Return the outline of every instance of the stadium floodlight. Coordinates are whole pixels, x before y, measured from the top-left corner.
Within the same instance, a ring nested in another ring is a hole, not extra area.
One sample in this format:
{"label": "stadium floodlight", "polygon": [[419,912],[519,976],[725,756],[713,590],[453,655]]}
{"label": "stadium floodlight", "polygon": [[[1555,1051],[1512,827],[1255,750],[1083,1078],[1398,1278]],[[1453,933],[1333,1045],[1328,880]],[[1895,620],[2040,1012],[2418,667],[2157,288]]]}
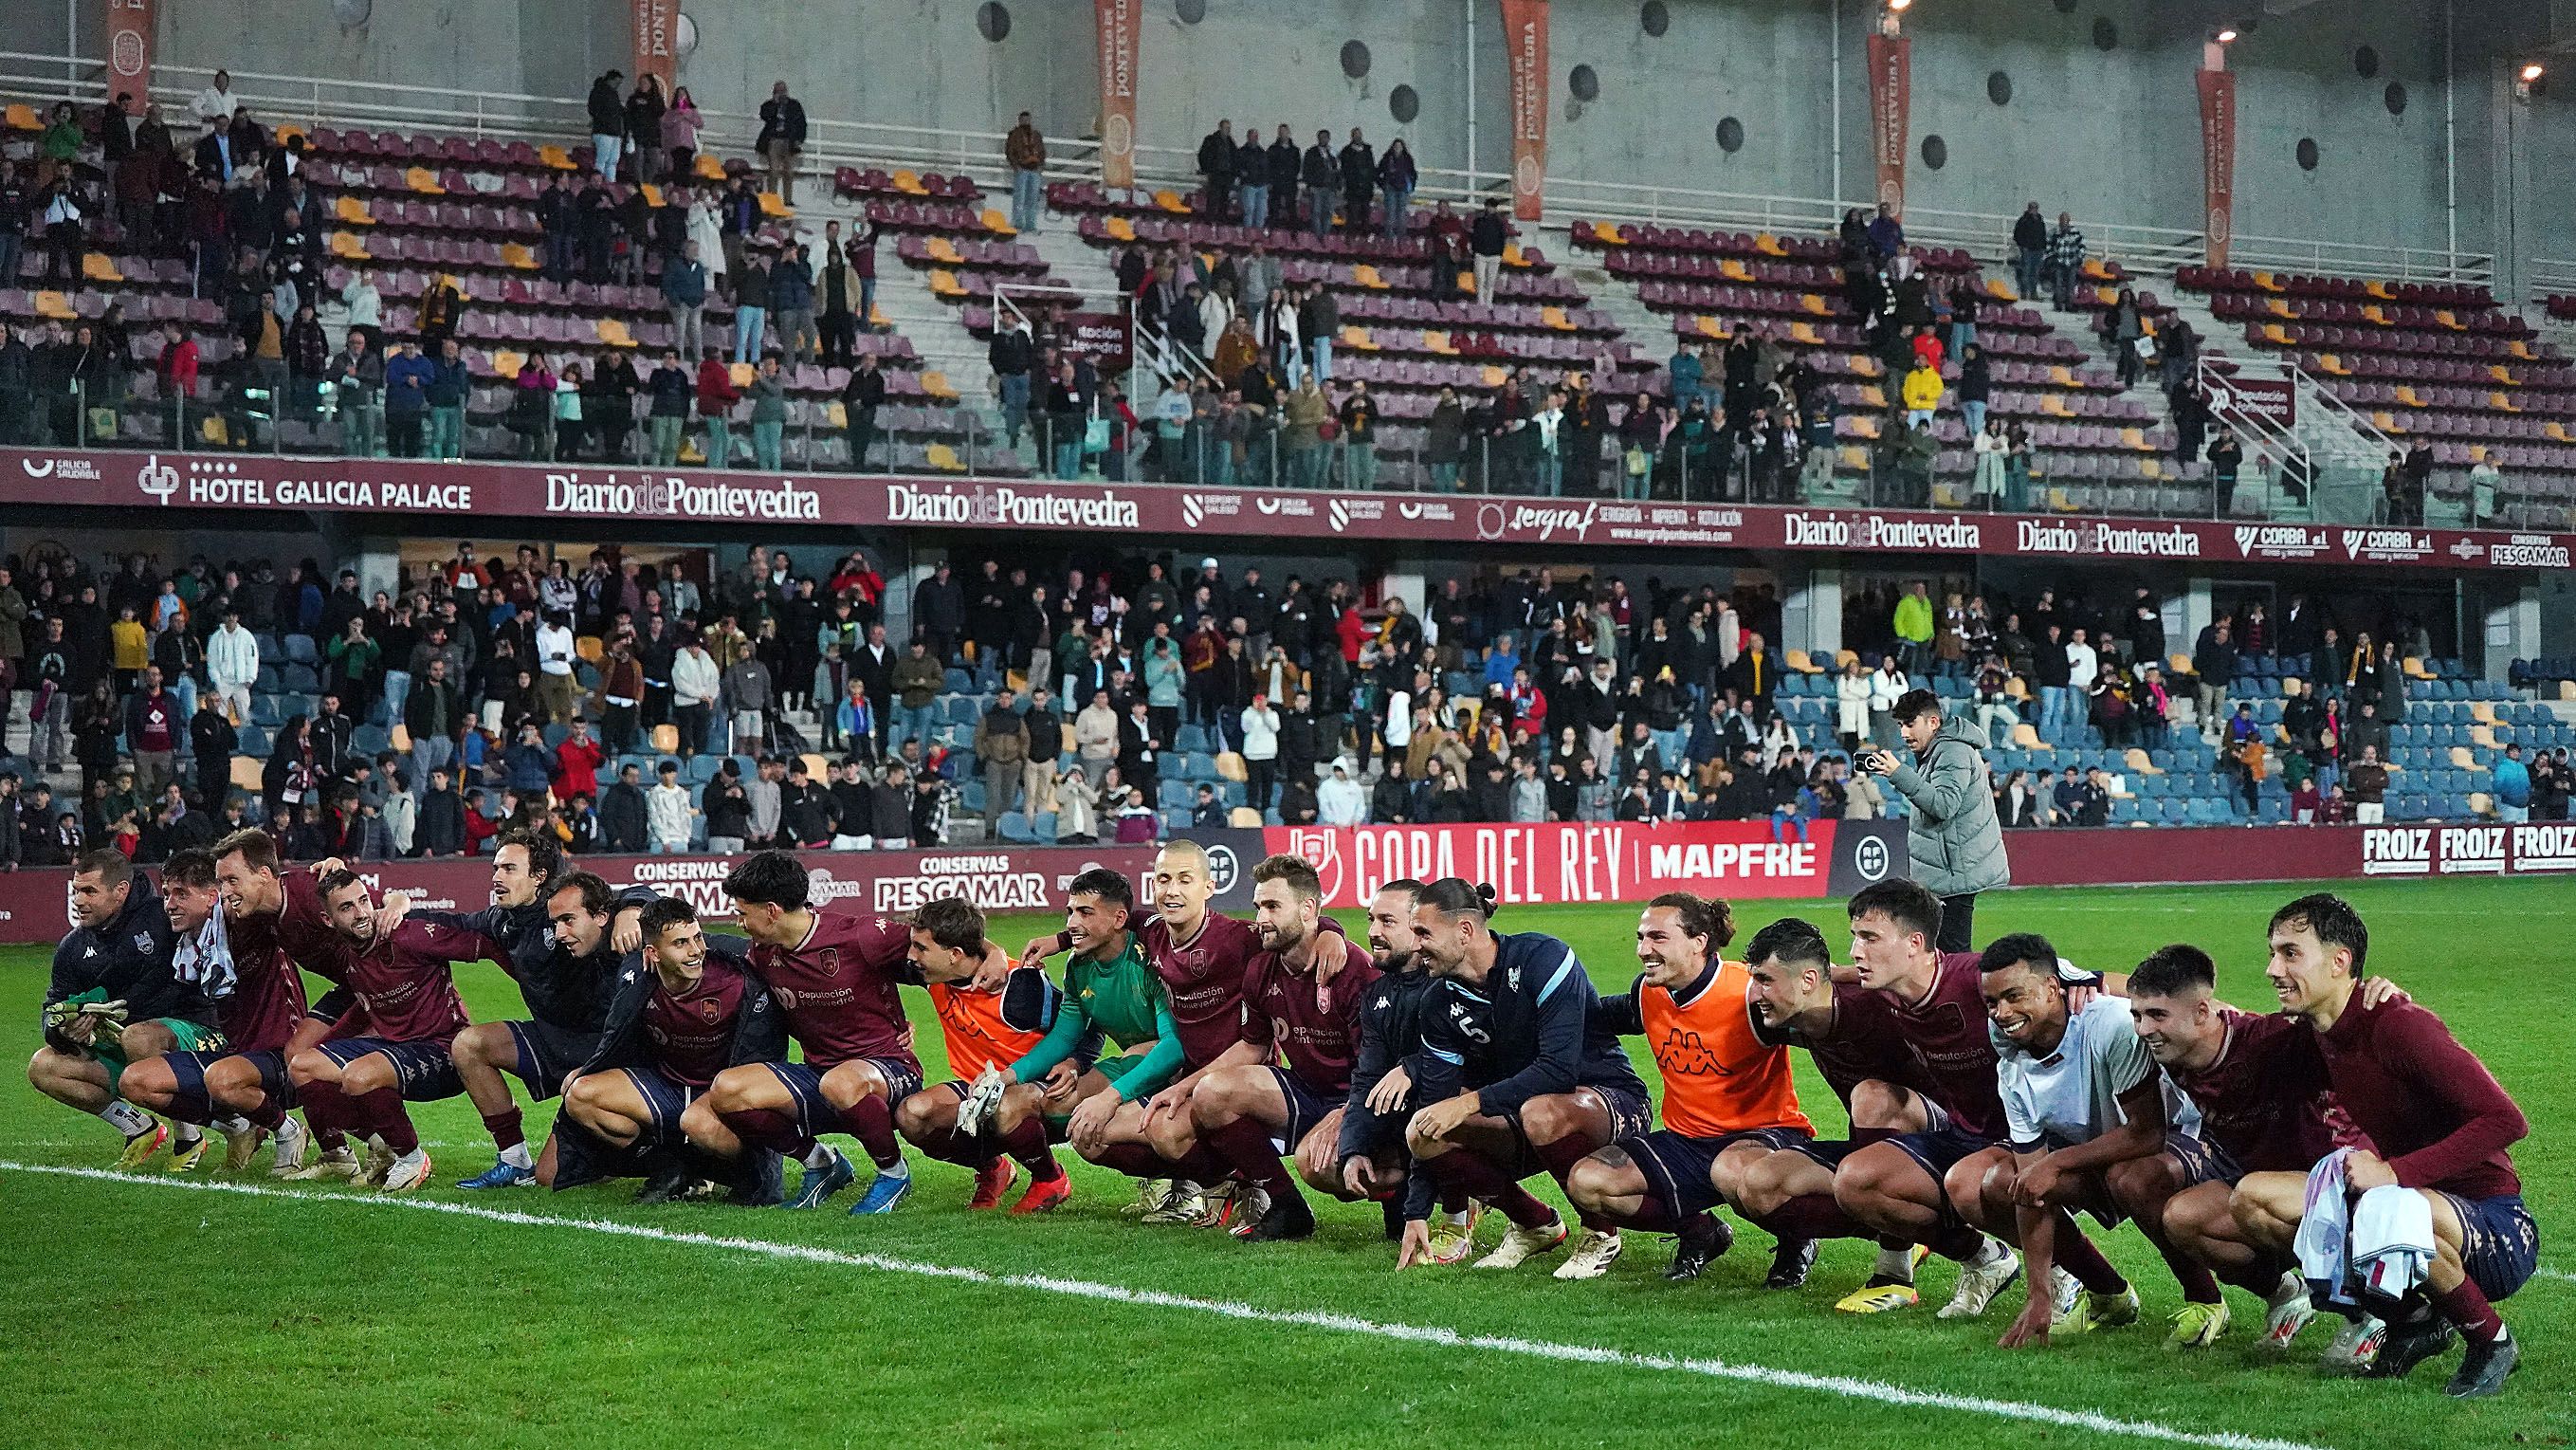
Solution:
{"label": "stadium floodlight", "polygon": [[2229,26],[2220,28],[2214,32],[2213,38],[2216,43],[2223,45],[2230,44],[2238,39],[2239,33],[2235,28]]}
{"label": "stadium floodlight", "polygon": [[2519,78],[2526,85],[2539,81],[2545,73],[2544,66],[2536,62],[2524,64],[2520,69]]}
{"label": "stadium floodlight", "polygon": [[1910,8],[1914,0],[1887,0],[1888,9],[1893,12],[1902,13]]}

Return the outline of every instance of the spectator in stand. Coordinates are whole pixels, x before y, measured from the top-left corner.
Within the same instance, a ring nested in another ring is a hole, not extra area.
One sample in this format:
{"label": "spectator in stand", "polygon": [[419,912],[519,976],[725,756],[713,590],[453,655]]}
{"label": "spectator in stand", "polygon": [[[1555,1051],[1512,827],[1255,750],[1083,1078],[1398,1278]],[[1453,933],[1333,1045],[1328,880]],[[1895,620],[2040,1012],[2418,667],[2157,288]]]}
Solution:
{"label": "spectator in stand", "polygon": [[2074,227],[2070,213],[2061,212],[2055,231],[2049,237],[2047,259],[2056,310],[2062,312],[2074,310],[2076,289],[2082,280],[2086,254],[2086,241],[2083,233]]}
{"label": "spectator in stand", "polygon": [[766,320],[773,297],[774,278],[767,253],[749,254],[747,268],[734,279],[735,327],[734,363],[743,366],[754,365],[762,355]]}
{"label": "spectator in stand", "polygon": [[2204,736],[2214,740],[2220,723],[2224,720],[2229,689],[2233,684],[2238,664],[2238,653],[2231,637],[2231,622],[2220,617],[2202,629],[2196,641],[2193,656],[2196,714]]}
{"label": "spectator in stand", "polygon": [[1299,174],[1306,226],[1309,233],[1319,239],[1330,236],[1335,204],[1342,180],[1339,162],[1331,143],[1329,131],[1318,130],[1314,146],[1302,152]]}
{"label": "spectator in stand", "polygon": [[1508,231],[1498,198],[1488,197],[1483,210],[1477,214],[1470,228],[1470,245],[1472,251],[1476,301],[1491,306],[1499,301],[1499,277],[1507,246]]}
{"label": "spectator in stand", "polygon": [[1919,357],[1901,385],[1908,428],[1928,426],[1932,423],[1945,392],[1945,385],[1937,363]]}
{"label": "spectator in stand", "polygon": [[2505,748],[2503,759],[2496,762],[2493,771],[2493,787],[2497,818],[2506,823],[2523,823],[2530,820],[2533,795],[2533,776],[2524,761],[2520,743],[2510,743]]}
{"label": "spectator in stand", "polygon": [[1229,218],[1232,207],[1231,194],[1235,178],[1237,145],[1232,134],[1230,120],[1220,119],[1212,132],[1200,141],[1195,157],[1196,169],[1202,180],[1206,217],[1220,224]]}
{"label": "spectator in stand", "polygon": [[1264,226],[1274,218],[1279,225],[1293,231],[1301,215],[1300,186],[1303,173],[1302,154],[1291,137],[1290,127],[1284,123],[1277,126],[1274,138],[1264,154],[1268,180]]}
{"label": "spectator in stand", "polygon": [[595,173],[603,181],[615,181],[626,125],[626,113],[620,91],[623,73],[612,68],[595,80],[587,99]]}
{"label": "spectator in stand", "polygon": [[1907,673],[1921,673],[1931,668],[1931,645],[1935,632],[1934,614],[1925,580],[1915,580],[1910,583],[1894,609],[1893,627]]}
{"label": "spectator in stand", "polygon": [[1390,240],[1400,240],[1406,235],[1408,207],[1419,182],[1418,171],[1407,142],[1399,137],[1390,141],[1387,150],[1378,162],[1376,180],[1384,207],[1382,234]]}
{"label": "spectator in stand", "polygon": [[972,748],[983,769],[985,782],[984,824],[986,840],[998,839],[998,818],[1017,807],[1025,786],[1025,765],[1029,757],[1029,731],[1016,704],[1015,692],[1006,686],[998,690],[978,721]]}
{"label": "spectator in stand", "polygon": [[659,138],[663,154],[661,162],[668,175],[675,179],[693,175],[699,134],[704,121],[685,86],[674,89],[668,108],[662,114]]}
{"label": "spectator in stand", "polygon": [[694,356],[704,351],[703,311],[708,287],[708,277],[696,241],[684,243],[680,258],[665,261],[659,284],[672,326],[672,346],[683,356]]}
{"label": "spectator in stand", "polygon": [[719,349],[710,346],[704,353],[697,372],[696,391],[698,410],[706,431],[705,461],[708,467],[730,468],[732,459],[730,415],[741,394]]}
{"label": "spectator in stand", "polygon": [[786,408],[785,382],[778,353],[773,352],[762,357],[749,392],[751,402],[750,419],[755,467],[764,472],[777,472],[782,466],[782,447]]}
{"label": "spectator in stand", "polygon": [[842,394],[850,466],[855,470],[866,471],[868,455],[878,435],[877,416],[887,397],[886,383],[874,352],[859,357],[858,365],[849,375]]}
{"label": "spectator in stand", "polygon": [[1044,139],[1032,122],[1031,112],[1018,113],[1016,124],[1005,140],[1004,159],[1012,174],[1012,201],[1011,224],[1015,231],[1025,235],[1036,234],[1043,201],[1044,171],[1046,156]]}
{"label": "spectator in stand", "polygon": [[796,171],[807,140],[807,117],[801,102],[791,96],[786,81],[775,81],[769,98],[759,109],[761,127],[754,146],[764,160],[766,174],[785,205],[794,206]]}
{"label": "spectator in stand", "polygon": [[1374,149],[1363,138],[1361,128],[1353,126],[1348,141],[1336,157],[1340,174],[1343,229],[1346,235],[1359,235],[1367,230],[1370,219],[1370,202],[1378,189],[1379,161]]}
{"label": "spectator in stand", "polygon": [[2039,295],[2041,280],[2046,270],[2050,239],[2048,227],[2036,200],[2031,200],[2016,220],[2012,232],[2015,254],[2016,295],[2021,301],[2030,302]]}
{"label": "spectator in stand", "polygon": [[385,401],[386,371],[384,361],[372,348],[369,334],[353,326],[341,351],[331,359],[326,372],[335,386],[336,399],[342,422],[343,448],[350,456],[373,459],[384,455],[387,412]]}
{"label": "spectator in stand", "polygon": [[1037,362],[1034,344],[1026,317],[1014,316],[1007,325],[997,327],[988,349],[988,365],[996,380],[1006,446],[1015,451],[1029,422],[1033,372]]}

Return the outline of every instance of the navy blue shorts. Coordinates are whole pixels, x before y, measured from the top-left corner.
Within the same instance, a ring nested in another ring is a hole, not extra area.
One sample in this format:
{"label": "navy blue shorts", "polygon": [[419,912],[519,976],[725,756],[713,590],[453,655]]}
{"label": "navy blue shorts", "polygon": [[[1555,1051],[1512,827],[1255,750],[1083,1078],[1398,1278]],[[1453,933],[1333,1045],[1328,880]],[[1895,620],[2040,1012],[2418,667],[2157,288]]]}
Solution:
{"label": "navy blue shorts", "polygon": [[[822,1092],[822,1080],[828,1069],[806,1062],[769,1062],[765,1065],[787,1090],[793,1103],[798,1133],[808,1137],[843,1131],[839,1114]],[[924,1088],[920,1067],[909,1060],[878,1057],[851,1059],[871,1064],[888,1085],[887,1101],[891,1107]]]}
{"label": "navy blue shorts", "polygon": [[1286,1069],[1273,1064],[1271,1071],[1286,1104],[1287,1120],[1279,1139],[1284,1145],[1281,1149],[1283,1156],[1292,1152],[1310,1131],[1332,1113],[1342,1108],[1343,1100],[1316,1091]]}
{"label": "navy blue shorts", "polygon": [[558,1096],[564,1083],[595,1055],[603,1033],[572,1031],[536,1020],[513,1020],[502,1023],[512,1034],[519,1062],[519,1075],[535,1101]]}
{"label": "navy blue shorts", "polygon": [[2188,1189],[2205,1183],[2218,1182],[2232,1187],[2248,1173],[2220,1144],[2170,1128],[2165,1135],[2164,1152],[2177,1160],[2183,1170],[2183,1188]]}
{"label": "navy blue shorts", "polygon": [[2445,1192],[2463,1226],[2462,1261],[2467,1276],[2491,1302],[2506,1300],[2526,1284],[2536,1271],[2538,1243],[2536,1224],[2519,1195],[2503,1195],[2477,1200]]}
{"label": "navy blue shorts", "polygon": [[354,995],[346,987],[334,987],[308,1006],[306,1017],[328,1024],[338,1021],[356,1001]]}
{"label": "navy blue shorts", "polygon": [[181,1094],[205,1103],[211,1110],[215,1106],[205,1080],[206,1068],[228,1057],[238,1057],[256,1068],[261,1086],[272,1104],[282,1110],[294,1107],[297,1101],[288,1072],[284,1050],[274,1049],[254,1052],[238,1053],[221,1050],[165,1053],[162,1058],[170,1066]]}
{"label": "navy blue shorts", "polygon": [[[1623,1086],[1606,1086],[1595,1084],[1578,1084],[1577,1091],[1587,1089],[1601,1097],[1607,1111],[1610,1141],[1643,1136],[1655,1128],[1650,1104],[1643,1094]],[[1509,1117],[1514,1132],[1516,1147],[1514,1161],[1505,1168],[1515,1182],[1547,1170],[1547,1166],[1530,1142],[1517,1114]]]}
{"label": "navy blue shorts", "polygon": [[1943,1190],[1942,1217],[1945,1225],[1957,1224],[1956,1209],[1947,1196],[1945,1180],[1948,1171],[1967,1158],[1985,1149],[1998,1146],[1996,1142],[1954,1126],[1944,1126],[1929,1131],[1899,1135],[1887,1140],[1901,1149],[1929,1174],[1936,1188]]}
{"label": "navy blue shorts", "polygon": [[681,1136],[680,1119],[690,1102],[703,1090],[681,1082],[652,1067],[629,1067],[621,1070],[646,1107],[649,1140],[675,1143]]}
{"label": "navy blue shorts", "polygon": [[1721,1198],[1712,1181],[1713,1165],[1724,1152],[1738,1143],[1751,1142],[1773,1151],[1803,1148],[1812,1141],[1811,1135],[1793,1128],[1773,1127],[1705,1137],[1687,1135],[1668,1128],[1618,1140],[1615,1145],[1629,1154],[1647,1180],[1656,1197],[1676,1219],[1686,1219],[1721,1205]]}
{"label": "navy blue shorts", "polygon": [[384,1054],[395,1068],[400,1094],[405,1101],[435,1101],[459,1096],[464,1090],[447,1043],[435,1040],[398,1041],[379,1037],[357,1037],[324,1042],[317,1049],[344,1069],[366,1056]]}

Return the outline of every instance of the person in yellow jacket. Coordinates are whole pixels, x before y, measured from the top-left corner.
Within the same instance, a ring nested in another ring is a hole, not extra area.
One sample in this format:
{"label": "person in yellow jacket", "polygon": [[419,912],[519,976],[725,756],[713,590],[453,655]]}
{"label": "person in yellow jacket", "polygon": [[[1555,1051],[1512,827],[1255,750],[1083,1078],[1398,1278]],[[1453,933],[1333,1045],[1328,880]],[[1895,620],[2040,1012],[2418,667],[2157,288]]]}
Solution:
{"label": "person in yellow jacket", "polygon": [[1902,399],[1907,412],[1907,426],[1931,422],[1945,392],[1945,384],[1939,371],[1927,362],[1919,361],[1906,376],[1902,385]]}
{"label": "person in yellow jacket", "polygon": [[134,605],[120,607],[118,619],[108,627],[116,690],[121,695],[131,689],[134,680],[149,663],[149,640],[146,628],[138,618]]}

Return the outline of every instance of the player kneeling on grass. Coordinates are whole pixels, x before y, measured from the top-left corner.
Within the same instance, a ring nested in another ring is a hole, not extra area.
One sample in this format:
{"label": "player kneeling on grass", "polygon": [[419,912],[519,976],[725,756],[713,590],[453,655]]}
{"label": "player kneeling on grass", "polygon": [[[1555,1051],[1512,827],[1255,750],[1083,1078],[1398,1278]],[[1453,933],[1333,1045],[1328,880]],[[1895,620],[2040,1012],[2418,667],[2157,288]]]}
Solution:
{"label": "player kneeling on grass", "polygon": [[[967,1167],[976,1174],[969,1210],[997,1208],[1017,1175],[1013,1150],[1023,1155],[1033,1182],[1014,1212],[1037,1212],[1052,1207],[1069,1194],[1069,1184],[1047,1141],[1038,1112],[1023,1112],[1011,1121],[1029,1123],[1015,1150],[1006,1142],[1001,1100],[1007,1095],[997,1070],[1030,1055],[1055,1024],[1063,996],[1038,965],[1016,965],[987,937],[984,914],[964,897],[944,897],[924,903],[912,916],[905,981],[925,987],[940,1020],[948,1062],[957,1079],[925,1088],[897,1104],[895,1124],[905,1139],[933,1158]],[[1000,984],[987,990],[976,983],[987,967],[999,973]],[[1035,1089],[1022,1089],[1022,1106],[1041,1096]]]}
{"label": "player kneeling on grass", "polygon": [[1798,1106],[1787,1047],[1761,1041],[1747,994],[1750,980],[1743,965],[1720,956],[1735,928],[1725,902],[1678,892],[1657,896],[1640,915],[1636,954],[1644,969],[1628,993],[1599,1001],[1592,1022],[1619,1034],[1646,1036],[1664,1082],[1661,1129],[1621,1139],[1578,1162],[1566,1181],[1567,1194],[1593,1237],[1593,1252],[1571,1257],[1555,1271],[1559,1279],[1597,1278],[1617,1258],[1621,1227],[1676,1235],[1679,1242],[1667,1279],[1692,1280],[1732,1244],[1732,1230],[1713,1211],[1740,1198],[1742,1172],[1767,1155],[1813,1139],[1813,1126]]}
{"label": "player kneeling on grass", "polygon": [[[2197,947],[2174,943],[2149,954],[2129,978],[2129,1007],[2140,1039],[2167,1077],[2200,1110],[2204,1145],[2216,1156],[2219,1174],[2156,1198],[2152,1183],[2143,1199],[2132,1182],[2123,1196],[2148,1236],[2206,1268],[2219,1280],[2266,1300],[2265,1344],[2285,1350],[2314,1315],[2309,1290],[2290,1252],[2259,1245],[2239,1227],[2230,1208],[2234,1186],[2250,1173],[2299,1174],[2340,1147],[2368,1145],[2333,1098],[2325,1064],[2312,1031],[2298,1018],[2241,1011],[2215,999],[2215,962]],[[2223,1335],[2230,1315],[2222,1297],[2185,1277],[2186,1301],[2169,1342],[2184,1349],[2205,1346]],[[2398,994],[2387,979],[2374,977],[2362,987],[2365,1003]]]}
{"label": "player kneeling on grass", "polygon": [[[2284,1012],[2304,1022],[2323,1058],[2335,1099],[2375,1147],[2336,1153],[2308,1173],[2256,1173],[2239,1182],[2232,1205],[2241,1229],[2268,1251],[2294,1251],[2320,1300],[2355,1317],[2320,1365],[2325,1371],[2397,1378],[2465,1336],[2468,1350],[2445,1392],[2458,1398],[2493,1396],[2518,1365],[2522,1350],[2492,1306],[2518,1291],[2537,1269],[2538,1236],[2507,1147],[2528,1134],[2527,1118],[2482,1062],[2459,1043],[2437,1015],[2407,1000],[2369,1004],[2357,991],[2366,967],[2369,934],[2357,911],[2336,895],[2316,894],[2290,902],[2270,920],[2268,974]],[[2428,1229],[2433,1252],[2419,1248]]]}
{"label": "player kneeling on grass", "polygon": [[[1415,1086],[1419,1107],[1408,1124],[1408,1148],[1423,1170],[1408,1182],[1406,1226],[1396,1265],[1400,1269],[1429,1257],[1429,1218],[1439,1189],[1450,1188],[1484,1199],[1504,1213],[1514,1227],[1476,1267],[1508,1270],[1565,1242],[1566,1232],[1557,1214],[1518,1185],[1540,1170],[1561,1177],[1598,1148],[1652,1128],[1647,1093],[1612,1031],[1591,1017],[1598,995],[1568,944],[1538,933],[1496,934],[1488,926],[1496,905],[1493,889],[1452,877],[1433,882],[1422,893],[1415,920],[1427,966],[1441,980],[1425,999],[1423,1070]],[[1588,1229],[1578,1254],[1616,1253],[1600,1242],[1616,1235]]]}
{"label": "player kneeling on grass", "polygon": [[[686,1109],[728,1067],[784,1059],[787,1045],[785,1023],[765,987],[743,969],[748,947],[740,938],[709,939],[688,901],[668,896],[642,908],[640,961],[623,972],[598,1050],[563,1086],[563,1108],[553,1131],[547,1185],[558,1190],[617,1175],[645,1178],[637,1203],[665,1203],[714,1178],[731,1181],[737,1204],[774,1204],[780,1199],[778,1158],[765,1151],[728,1162],[693,1151],[680,1128]],[[573,892],[575,876],[558,896]]]}
{"label": "player kneeling on grass", "polygon": [[1359,1047],[1361,1007],[1378,978],[1368,952],[1347,938],[1338,922],[1322,914],[1320,881],[1313,866],[1297,855],[1273,855],[1254,866],[1255,931],[1260,944],[1244,975],[1239,1039],[1201,1068],[1175,1081],[1147,1104],[1147,1133],[1184,1182],[1213,1185],[1233,1174],[1245,1185],[1232,1220],[1236,1237],[1264,1240],[1304,1238],[1314,1233],[1315,1219],[1281,1157],[1319,1133],[1337,1137],[1339,1125],[1325,1122],[1347,1096]]}
{"label": "player kneeling on grass", "polygon": [[343,1131],[368,1141],[370,1159],[354,1181],[392,1193],[409,1192],[426,1182],[432,1167],[404,1104],[453,1098],[464,1091],[449,1050],[469,1021],[452,979],[453,961],[499,960],[506,948],[496,939],[424,919],[407,919],[385,930],[364,881],[344,868],[320,878],[321,902],[337,938],[315,969],[345,983],[353,1004],[320,1044],[298,1053],[289,1063],[290,1078],[314,1132]]}
{"label": "player kneeling on grass", "polygon": [[237,1114],[266,1097],[287,1094],[284,1050],[304,1021],[306,1010],[302,977],[272,942],[236,956],[223,917],[213,854],[193,847],[174,853],[161,872],[161,898],[174,938],[173,971],[180,979],[197,983],[213,1002],[221,1044],[135,1060],[117,1079],[120,1097],[181,1125],[169,1171],[190,1172],[207,1152],[202,1129],[216,1126],[227,1137],[226,1169],[235,1173],[248,1168],[265,1132]]}
{"label": "player kneeling on grass", "polygon": [[[1298,1144],[1298,1172],[1310,1188],[1347,1202],[1377,1200],[1383,1207],[1387,1240],[1402,1239],[1407,1179],[1414,1166],[1406,1149],[1405,1128],[1410,1117],[1412,1074],[1407,1065],[1421,1050],[1420,1008],[1434,980],[1423,967],[1414,918],[1423,884],[1408,878],[1382,884],[1367,907],[1368,943],[1378,978],[1361,1005],[1358,1022],[1359,1044],[1345,1100]],[[1429,1227],[1430,1262],[1445,1266],[1461,1262],[1472,1249],[1479,1205],[1454,1189]]]}
{"label": "player kneeling on grass", "polygon": [[726,1069],[682,1117],[688,1140],[721,1158],[734,1159],[750,1144],[802,1160],[808,1172],[789,1208],[814,1209],[855,1181],[855,1172],[841,1152],[815,1142],[822,1132],[843,1132],[858,1140],[875,1166],[875,1180],[850,1213],[863,1216],[890,1212],[910,1194],[911,1178],[892,1119],[894,1104],[921,1090],[922,1076],[898,993],[911,933],[901,921],[822,912],[811,903],[809,872],[790,852],[766,850],[733,867],[723,886],[751,943],[745,967],[772,992],[804,1060],[754,1063]]}
{"label": "player kneeling on grass", "polygon": [[2198,1138],[2199,1110],[2157,1070],[2121,998],[2096,995],[2080,1009],[2071,1008],[2055,947],[2036,934],[2016,934],[1992,942],[1980,959],[1982,987],[1999,1057],[1997,1071],[2009,1133],[2008,1144],[1974,1153],[1949,1170],[1945,1188],[1968,1222],[2022,1250],[2029,1303],[1999,1341],[2005,1347],[2046,1343],[2049,1334],[2077,1334],[2134,1323],[2139,1311],[2137,1292],[2101,1255],[2071,1217],[2080,1208],[2108,1228],[2135,1213],[2182,1283],[2188,1302],[2213,1303],[2218,1291],[2207,1269],[2172,1250],[2156,1210],[2177,1191],[2224,1177],[2220,1158]]}
{"label": "player kneeling on grass", "polygon": [[106,848],[82,853],[74,863],[69,902],[75,929],[62,939],[55,953],[41,1016],[43,1041],[27,1067],[30,1083],[50,1098],[109,1123],[126,1141],[116,1166],[128,1170],[147,1161],[171,1137],[168,1127],[118,1094],[118,1084],[131,1062],[167,1053],[221,1048],[213,1007],[199,982],[182,978],[174,968],[175,937],[167,911],[148,881],[139,880],[124,854]]}
{"label": "player kneeling on grass", "polygon": [[[1136,1104],[1169,1082],[1184,1056],[1165,986],[1148,963],[1130,922],[1134,895],[1125,875],[1097,866],[1078,874],[1067,888],[1066,926],[1058,938],[1033,943],[1026,961],[1057,941],[1069,948],[1060,1007],[1046,1036],[1016,1062],[987,1069],[971,1090],[978,1117],[993,1113],[1000,1144],[1023,1164],[1054,1166],[1045,1148],[1051,1137],[1069,1143],[1085,1158],[1136,1177],[1160,1161],[1137,1135],[1143,1109]],[[1070,1189],[1061,1176],[1039,1179],[1013,1212],[1039,1212],[1062,1202]],[[1124,1055],[1083,1060],[1104,1038]]]}

